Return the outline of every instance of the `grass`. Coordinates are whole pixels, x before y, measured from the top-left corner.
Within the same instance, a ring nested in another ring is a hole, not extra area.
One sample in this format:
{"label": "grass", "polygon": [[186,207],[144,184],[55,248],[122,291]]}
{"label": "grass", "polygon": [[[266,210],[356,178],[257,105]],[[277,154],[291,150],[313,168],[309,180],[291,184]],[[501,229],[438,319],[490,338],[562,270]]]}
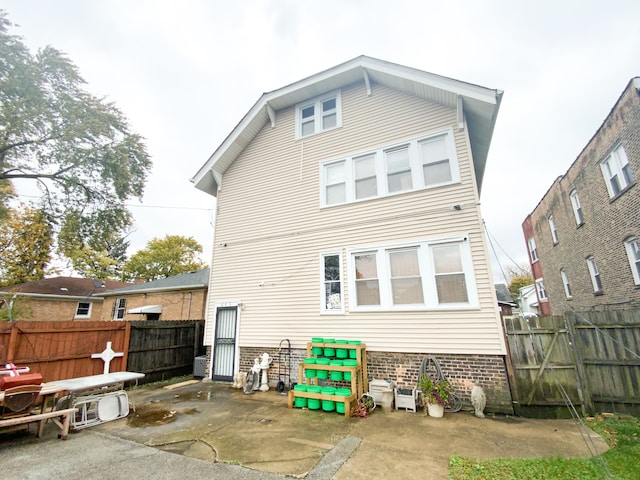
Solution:
{"label": "grass", "polygon": [[[483,460],[452,456],[449,462],[449,475],[451,480],[487,480],[491,479],[512,480],[570,480],[605,479],[609,477],[598,457],[590,458],[564,458],[560,457],[529,459],[503,459]],[[613,478],[617,480],[638,480],[638,458],[640,458],[640,419],[628,416],[598,416],[585,422],[588,426],[603,437],[611,448],[602,455]]]}

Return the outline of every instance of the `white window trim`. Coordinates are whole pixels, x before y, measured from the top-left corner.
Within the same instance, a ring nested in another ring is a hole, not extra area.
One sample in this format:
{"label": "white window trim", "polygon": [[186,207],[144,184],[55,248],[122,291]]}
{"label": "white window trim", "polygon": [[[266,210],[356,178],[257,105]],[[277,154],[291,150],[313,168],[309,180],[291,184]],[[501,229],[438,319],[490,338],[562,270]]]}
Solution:
{"label": "white window trim", "polygon": [[[344,305],[345,289],[344,272],[342,254],[340,251],[330,251],[320,253],[320,313],[324,315],[336,315],[345,313]],[[340,301],[340,309],[328,309],[326,305],[325,293],[324,260],[328,256],[338,256],[339,261],[340,281],[341,290]]]}
{"label": "white window trim", "polygon": [[537,254],[537,248],[536,244],[535,239],[534,237],[530,237],[527,241],[527,243],[531,260],[532,263],[538,262],[539,258]]}
{"label": "white window trim", "polygon": [[[126,315],[126,297],[116,297],[115,302],[114,308],[113,319],[118,321],[122,321]],[[124,299],[125,303],[125,307],[123,309],[123,314],[122,318],[118,318],[118,309],[119,301]]]}
{"label": "white window trim", "polygon": [[[349,301],[349,308],[351,312],[416,311],[435,310],[474,310],[479,308],[479,302],[476,285],[473,261],[468,236],[426,240],[411,242],[381,245],[347,249]],[[418,247],[418,260],[423,289],[424,304],[416,304],[394,305],[391,291],[390,268],[387,252],[395,250]],[[468,302],[440,304],[438,303],[432,247],[445,244],[458,244],[460,248],[460,253],[467,290]],[[355,278],[356,279],[354,255],[367,253],[375,253],[380,293],[380,305],[371,305],[357,306]]]}
{"label": "white window trim", "polygon": [[[296,105],[295,110],[295,139],[298,140],[311,137],[320,133],[336,129],[342,127],[342,115],[341,92],[339,89],[314,98]],[[336,99],[336,126],[325,129],[322,129],[322,102],[334,98]],[[313,105],[314,107],[314,132],[303,136],[302,133],[302,110]]]}
{"label": "white window trim", "polygon": [[[74,316],[74,318],[82,318],[86,319],[91,317],[93,302],[86,301],[78,302],[78,303],[76,307],[76,312]],[[81,303],[88,303],[89,305],[88,312],[86,315],[82,315],[78,314],[78,310]]]}
{"label": "white window trim", "polygon": [[[603,291],[601,275],[598,268],[594,256],[589,256],[586,260],[591,280],[594,293],[599,293]],[[599,279],[600,287],[596,278],[596,277]]]}
{"label": "white window trim", "polygon": [[577,191],[574,189],[569,194],[576,223],[577,226],[584,224],[584,215]]}
{"label": "white window trim", "polygon": [[560,268],[560,273],[566,298],[568,299],[572,299],[573,297],[572,296],[570,284],[568,276],[564,268],[562,268],[561,270]]}
{"label": "white window trim", "polygon": [[[625,151],[622,145],[618,145],[613,148],[610,154],[601,161],[600,165],[608,193],[610,198],[614,198],[626,191],[633,183],[633,178],[629,183],[623,172],[624,166],[630,165]],[[620,192],[615,192],[612,181],[612,176],[616,176],[618,177]],[[607,170],[607,164],[611,170],[612,175],[611,176]]]}
{"label": "white window trim", "polygon": [[[411,191],[424,190],[457,184],[461,181],[458,158],[455,143],[454,133],[452,129],[446,129],[427,133],[392,143],[379,146],[375,148],[356,152],[349,155],[327,160],[320,164],[320,177],[321,181],[320,198],[320,208],[326,208],[406,193]],[[422,160],[419,147],[420,142],[440,136],[444,136],[449,157],[449,162],[451,173],[451,181],[426,186],[424,181]],[[400,148],[408,145],[413,188],[394,192],[389,192],[387,180],[387,172],[385,158],[385,152]],[[366,155],[374,155],[377,181],[377,195],[357,199],[355,189],[355,160]],[[344,202],[328,204],[326,200],[326,189],[327,185],[325,173],[325,166],[346,161],[345,176],[346,189]]]}
{"label": "white window trim", "polygon": [[640,285],[640,274],[636,265],[636,261],[634,255],[633,243],[638,244],[639,241],[637,237],[628,237],[625,241],[625,247],[628,258],[629,263],[632,273],[635,285]]}
{"label": "white window trim", "polygon": [[556,226],[555,224],[555,220],[553,215],[550,215],[548,219],[549,226],[551,233],[552,240],[554,244],[554,245],[559,243],[559,239]]}
{"label": "white window trim", "polygon": [[546,302],[548,301],[548,297],[546,293],[546,290],[544,286],[544,282],[542,278],[540,278],[535,280],[536,288],[540,302]]}

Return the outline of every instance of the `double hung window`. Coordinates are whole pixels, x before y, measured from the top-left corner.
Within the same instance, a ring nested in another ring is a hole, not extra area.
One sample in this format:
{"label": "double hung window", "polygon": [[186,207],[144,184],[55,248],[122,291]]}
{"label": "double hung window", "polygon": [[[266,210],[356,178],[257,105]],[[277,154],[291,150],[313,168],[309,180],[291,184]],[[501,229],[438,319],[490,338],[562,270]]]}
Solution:
{"label": "double hung window", "polygon": [[116,298],[114,306],[114,317],[113,315],[114,320],[120,320],[124,319],[126,308],[126,298]]}
{"label": "double hung window", "polygon": [[453,239],[440,242],[420,242],[416,244],[384,246],[365,250],[354,250],[349,252],[350,289],[356,294],[350,296],[350,309],[354,311],[395,310],[419,310],[441,308],[468,308],[477,306],[477,298],[470,251],[467,240]]}
{"label": "double hung window", "polygon": [[538,259],[536,243],[534,237],[530,237],[527,241],[529,251],[532,263],[537,261]]}
{"label": "double hung window", "polygon": [[343,296],[341,258],[340,254],[321,254],[322,286],[322,295],[321,310],[325,313],[341,313],[344,311],[343,302]]}
{"label": "double hung window", "polygon": [[557,231],[555,223],[554,216],[552,215],[548,217],[548,221],[552,238],[554,245],[558,243],[559,240]]}
{"label": "double hung window", "polygon": [[[412,139],[398,144],[383,146],[374,150],[362,152],[342,158],[328,161],[321,165],[322,192],[321,205],[326,206],[347,203],[421,189],[436,187],[460,182],[460,176],[452,131],[447,131]],[[334,189],[339,189],[341,194],[335,194]],[[335,173],[339,168],[340,174]],[[340,187],[335,186],[340,182]]]}
{"label": "double hung window", "polygon": [[91,314],[92,304],[91,302],[78,302],[75,318],[90,318]]}
{"label": "double hung window", "polygon": [[610,155],[601,162],[601,167],[607,188],[610,198],[614,198],[633,183],[633,177],[624,148],[620,145],[612,151]]}
{"label": "double hung window", "polygon": [[587,259],[587,264],[591,279],[594,293],[598,293],[602,292],[602,284],[599,271],[594,257],[590,255]]}
{"label": "double hung window", "polygon": [[575,219],[577,225],[579,226],[584,223],[584,218],[583,213],[578,195],[575,189],[570,192],[570,198]]}
{"label": "double hung window", "polygon": [[446,144],[446,137],[442,135],[420,142],[420,149],[424,182],[425,186],[433,186],[452,182],[452,174],[450,162],[450,154]]}
{"label": "double hung window", "polygon": [[341,100],[340,91],[321,96],[304,103],[297,106],[296,111],[296,139],[303,138],[336,128],[341,126]]}
{"label": "double hung window", "polygon": [[640,243],[637,237],[631,237],[625,240],[625,247],[627,254],[635,285],[640,285]]}
{"label": "double hung window", "polygon": [[561,268],[560,272],[561,278],[563,284],[565,295],[567,299],[571,299],[572,298],[572,294],[568,276],[565,270]]}
{"label": "double hung window", "polygon": [[538,295],[540,301],[547,301],[547,297],[546,288],[545,290],[543,279],[537,279],[535,282]]}
{"label": "double hung window", "polygon": [[387,175],[388,192],[391,193],[411,190],[413,187],[411,165],[408,146],[404,146],[399,148],[384,152],[385,158],[385,164]]}

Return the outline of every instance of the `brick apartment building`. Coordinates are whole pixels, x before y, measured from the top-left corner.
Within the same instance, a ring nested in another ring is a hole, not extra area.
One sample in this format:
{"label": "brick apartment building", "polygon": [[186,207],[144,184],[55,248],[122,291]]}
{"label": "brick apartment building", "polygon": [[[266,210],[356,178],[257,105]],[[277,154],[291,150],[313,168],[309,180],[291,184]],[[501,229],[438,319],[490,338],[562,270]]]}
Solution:
{"label": "brick apartment building", "polygon": [[631,79],[606,119],[565,174],[557,178],[535,208],[524,221],[522,226],[536,287],[541,315],[562,314],[571,308],[577,311],[640,308],[640,188],[637,184],[640,179],[640,76]]}

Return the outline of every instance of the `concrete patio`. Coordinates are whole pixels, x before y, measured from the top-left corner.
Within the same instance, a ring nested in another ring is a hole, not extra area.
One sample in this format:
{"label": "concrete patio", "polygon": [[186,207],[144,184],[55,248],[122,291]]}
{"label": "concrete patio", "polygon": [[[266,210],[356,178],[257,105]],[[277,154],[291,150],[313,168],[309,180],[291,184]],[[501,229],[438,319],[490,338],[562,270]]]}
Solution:
{"label": "concrete patio", "polygon": [[[440,419],[429,417],[422,413],[376,410],[368,418],[347,418],[336,413],[287,408],[286,397],[272,391],[246,395],[226,384],[196,382],[176,387],[146,386],[128,392],[135,410],[129,417],[73,433],[65,443],[57,439],[54,430],[47,430],[44,439],[35,439],[32,434],[0,435],[0,463],[7,478],[61,478],[73,473],[88,479],[99,477],[101,470],[95,466],[106,460],[122,466],[124,472],[141,471],[137,478],[202,478],[194,473],[204,468],[209,478],[278,478],[284,476],[315,479],[402,478],[448,478],[448,458],[453,455],[486,458],[504,457],[589,456],[589,451],[576,424],[570,420],[541,420],[499,416],[478,419],[468,412],[451,413]],[[601,452],[607,448],[603,440],[592,432],[592,440]],[[69,456],[70,450],[87,452],[81,456]],[[28,454],[30,461],[20,463],[16,459]],[[82,459],[88,455],[95,457],[91,462]]]}

